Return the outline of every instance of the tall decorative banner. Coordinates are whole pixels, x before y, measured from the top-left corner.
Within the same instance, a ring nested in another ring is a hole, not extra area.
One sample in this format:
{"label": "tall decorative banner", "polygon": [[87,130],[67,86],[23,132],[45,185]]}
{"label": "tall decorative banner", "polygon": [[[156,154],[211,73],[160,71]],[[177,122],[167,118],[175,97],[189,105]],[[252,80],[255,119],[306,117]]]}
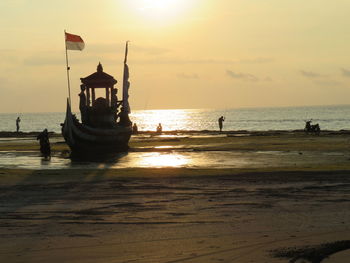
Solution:
{"label": "tall decorative banner", "polygon": [[125,54],[124,65],[123,84],[123,107],[125,112],[129,113],[131,112],[128,99],[129,97],[129,89],[130,85],[129,78],[129,69],[127,64],[128,46],[128,42],[130,41],[127,41],[126,44]]}

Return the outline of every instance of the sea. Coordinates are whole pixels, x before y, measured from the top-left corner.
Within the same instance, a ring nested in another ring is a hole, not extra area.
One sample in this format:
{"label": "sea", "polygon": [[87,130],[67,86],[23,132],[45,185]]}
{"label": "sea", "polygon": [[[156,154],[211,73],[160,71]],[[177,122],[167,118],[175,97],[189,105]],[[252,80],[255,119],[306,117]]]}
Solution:
{"label": "sea", "polygon": [[[221,115],[225,117],[224,126],[223,130],[230,131],[237,131],[241,130],[254,131],[281,130],[296,130],[304,128],[306,120],[312,120],[313,123],[319,123],[321,130],[350,130],[350,105],[335,105],[333,106],[284,107],[266,108],[248,108],[226,109],[174,109],[152,110],[138,110],[132,111],[130,118],[132,122],[136,123],[140,131],[155,131],[158,124],[161,123],[164,131],[173,131],[177,130],[190,131],[211,131],[218,130],[218,119]],[[41,131],[46,128],[52,132],[60,133],[62,128],[60,124],[64,122],[65,112],[51,113],[0,113],[0,131],[16,131],[16,119],[19,115],[21,119],[20,126],[20,131],[26,132]],[[77,117],[80,118],[80,114],[76,113]]]}

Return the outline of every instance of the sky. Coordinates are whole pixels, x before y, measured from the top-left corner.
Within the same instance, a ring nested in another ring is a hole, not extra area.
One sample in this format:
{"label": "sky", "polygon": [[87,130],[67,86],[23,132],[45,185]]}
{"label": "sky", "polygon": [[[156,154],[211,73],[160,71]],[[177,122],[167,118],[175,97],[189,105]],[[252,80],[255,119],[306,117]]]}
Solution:
{"label": "sky", "polygon": [[125,40],[130,40],[128,62],[130,70],[130,103],[132,110],[157,109],[231,108],[350,104],[350,21],[349,17],[350,1],[344,0],[132,0],[0,0],[0,112],[22,113],[27,112],[64,112],[68,94],[65,57],[64,31],[79,35],[84,39],[85,47],[84,51],[68,51],[73,109],[77,110],[80,79],[94,73],[99,62],[103,65],[104,71],[118,79],[117,87],[121,98]]}

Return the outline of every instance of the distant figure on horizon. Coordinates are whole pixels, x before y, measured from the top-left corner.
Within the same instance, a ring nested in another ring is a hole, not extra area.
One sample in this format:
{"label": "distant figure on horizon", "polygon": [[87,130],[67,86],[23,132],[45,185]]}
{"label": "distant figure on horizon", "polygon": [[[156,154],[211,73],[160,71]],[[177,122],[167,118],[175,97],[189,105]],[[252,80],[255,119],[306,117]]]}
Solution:
{"label": "distant figure on horizon", "polygon": [[132,128],[133,134],[137,134],[138,132],[138,128],[136,123],[134,123]]}
{"label": "distant figure on horizon", "polygon": [[158,132],[156,133],[161,133],[162,131],[162,127],[161,123],[159,123],[156,130]]}
{"label": "distant figure on horizon", "polygon": [[51,150],[50,146],[48,130],[46,129],[44,129],[43,132],[39,133],[38,137],[37,135],[37,140],[39,140],[40,144],[40,151],[42,155],[45,159],[50,158],[51,158]]}
{"label": "distant figure on horizon", "polygon": [[19,123],[21,122],[21,121],[20,117],[18,116],[16,120],[16,131],[18,134],[20,127]]}
{"label": "distant figure on horizon", "polygon": [[223,127],[223,123],[225,120],[225,119],[222,115],[218,120],[219,128],[221,133]]}
{"label": "distant figure on horizon", "polygon": [[305,121],[305,126],[304,131],[307,133],[311,133],[309,132],[319,134],[321,130],[320,131],[320,127],[318,123],[316,124],[311,124],[312,122],[312,120],[308,120],[310,121]]}

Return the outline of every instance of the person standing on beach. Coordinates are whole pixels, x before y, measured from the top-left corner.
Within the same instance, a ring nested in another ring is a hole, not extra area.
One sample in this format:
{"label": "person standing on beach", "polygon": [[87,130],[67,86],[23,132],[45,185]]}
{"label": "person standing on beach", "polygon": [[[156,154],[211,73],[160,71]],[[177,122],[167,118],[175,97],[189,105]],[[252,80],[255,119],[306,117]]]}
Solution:
{"label": "person standing on beach", "polygon": [[133,134],[137,134],[138,132],[138,128],[136,123],[134,123],[132,128]]}
{"label": "person standing on beach", "polygon": [[18,116],[16,120],[16,132],[18,133],[20,128],[19,124],[21,120],[19,116]]}
{"label": "person standing on beach", "polygon": [[225,119],[222,115],[218,120],[219,128],[221,133],[223,127],[223,123],[225,120]]}
{"label": "person standing on beach", "polygon": [[162,127],[161,123],[159,123],[156,130],[158,132],[156,133],[161,133],[162,131]]}

